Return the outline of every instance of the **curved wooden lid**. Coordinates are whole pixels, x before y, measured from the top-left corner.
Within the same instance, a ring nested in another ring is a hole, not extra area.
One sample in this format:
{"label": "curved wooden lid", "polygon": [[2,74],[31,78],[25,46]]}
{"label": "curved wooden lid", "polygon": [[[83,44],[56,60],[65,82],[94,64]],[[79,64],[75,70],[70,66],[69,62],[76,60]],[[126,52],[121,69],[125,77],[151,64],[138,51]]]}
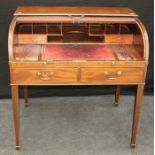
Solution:
{"label": "curved wooden lid", "polygon": [[89,15],[106,16],[127,16],[131,17],[138,16],[134,11],[129,8],[125,7],[76,7],[72,6],[60,7],[50,6],[52,7],[44,6],[19,6],[16,10],[14,14],[15,15]]}

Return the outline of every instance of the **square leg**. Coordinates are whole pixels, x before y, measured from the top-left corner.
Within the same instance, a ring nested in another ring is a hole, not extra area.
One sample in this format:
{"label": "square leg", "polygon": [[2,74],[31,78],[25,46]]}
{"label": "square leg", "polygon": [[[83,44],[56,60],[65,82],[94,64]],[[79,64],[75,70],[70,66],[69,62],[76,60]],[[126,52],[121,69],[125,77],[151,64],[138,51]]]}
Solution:
{"label": "square leg", "polygon": [[141,108],[142,102],[143,93],[144,89],[144,84],[141,84],[137,86],[137,92],[135,100],[134,111],[133,119],[132,132],[131,143],[131,147],[134,148],[136,147],[136,138],[137,132],[139,121]]}
{"label": "square leg", "polygon": [[11,86],[12,100],[13,111],[14,123],[15,133],[16,149],[19,150],[20,148],[20,114],[19,99],[19,86],[17,85],[13,85]]}
{"label": "square leg", "polygon": [[119,104],[120,91],[120,85],[118,85],[116,86],[115,95],[115,105],[118,106]]}
{"label": "square leg", "polygon": [[29,107],[28,96],[28,86],[23,86],[23,90],[25,103],[25,107]]}

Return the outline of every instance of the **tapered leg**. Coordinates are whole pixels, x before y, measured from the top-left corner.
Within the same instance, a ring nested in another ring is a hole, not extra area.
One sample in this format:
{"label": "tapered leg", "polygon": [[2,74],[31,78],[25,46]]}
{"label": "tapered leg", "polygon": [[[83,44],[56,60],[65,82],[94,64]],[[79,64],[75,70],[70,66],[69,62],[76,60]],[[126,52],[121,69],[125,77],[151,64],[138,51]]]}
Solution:
{"label": "tapered leg", "polygon": [[28,96],[28,87],[27,86],[23,86],[24,97],[25,101],[25,107],[29,107]]}
{"label": "tapered leg", "polygon": [[118,85],[116,86],[115,97],[115,105],[118,106],[119,104],[120,91],[120,86]]}
{"label": "tapered leg", "polygon": [[19,107],[19,99],[18,94],[19,96],[19,91],[18,91],[19,89],[17,85],[13,85],[11,86],[12,98],[13,111],[14,121],[15,135],[16,145],[16,149],[19,150],[20,148],[20,119],[19,114],[20,116]]}
{"label": "tapered leg", "polygon": [[135,100],[134,110],[133,121],[132,130],[131,145],[132,148],[135,148],[136,144],[136,137],[138,126],[140,115],[141,108],[142,102],[143,93],[144,89],[144,84],[141,84],[137,86],[137,92]]}

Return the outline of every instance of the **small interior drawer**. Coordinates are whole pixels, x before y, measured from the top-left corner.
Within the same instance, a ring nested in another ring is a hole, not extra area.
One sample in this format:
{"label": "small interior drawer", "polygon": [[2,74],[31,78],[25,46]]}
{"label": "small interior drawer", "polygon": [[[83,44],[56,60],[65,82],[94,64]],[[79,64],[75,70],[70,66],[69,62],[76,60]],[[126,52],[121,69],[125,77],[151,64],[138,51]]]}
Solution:
{"label": "small interior drawer", "polygon": [[15,68],[17,69],[12,69],[11,74],[11,82],[14,84],[43,84],[62,83],[73,82],[73,83],[77,81],[77,69],[75,68],[50,68],[52,69],[46,68],[31,69],[27,68]]}
{"label": "small interior drawer", "polygon": [[127,44],[131,44],[133,41],[133,35],[131,34],[121,34],[123,35],[117,34],[106,34],[105,36],[104,34],[104,39],[106,43],[118,43],[123,44],[121,43]]}
{"label": "small interior drawer", "polygon": [[137,68],[83,68],[82,71],[81,82],[90,83],[88,82],[101,83],[141,83],[143,80],[143,69]]}
{"label": "small interior drawer", "polygon": [[46,43],[47,39],[47,36],[45,35],[31,34],[21,34],[23,35],[19,34],[17,38],[18,38],[17,41],[18,39],[18,44],[30,44],[34,43],[37,44]]}

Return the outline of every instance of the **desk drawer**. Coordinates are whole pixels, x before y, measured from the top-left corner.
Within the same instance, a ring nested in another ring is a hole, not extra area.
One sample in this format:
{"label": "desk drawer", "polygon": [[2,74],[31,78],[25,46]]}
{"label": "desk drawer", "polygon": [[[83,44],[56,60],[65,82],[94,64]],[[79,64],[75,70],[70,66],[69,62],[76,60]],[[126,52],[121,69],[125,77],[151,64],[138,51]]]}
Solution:
{"label": "desk drawer", "polygon": [[82,71],[81,78],[81,82],[87,83],[91,82],[98,83],[109,83],[107,84],[114,83],[139,83],[143,82],[143,69],[139,68],[83,68]]}
{"label": "desk drawer", "polygon": [[120,44],[124,43],[128,44],[132,44],[133,40],[133,35],[128,34],[118,35],[120,34],[116,34],[112,35],[114,34],[108,34],[110,35],[105,35],[105,42],[108,43],[116,43]]}
{"label": "desk drawer", "polygon": [[41,68],[35,69],[15,68],[17,69],[12,69],[11,74],[11,80],[13,84],[42,84],[59,83],[68,83],[73,82],[73,83],[77,81],[77,69],[75,68],[55,68],[49,69]]}
{"label": "desk drawer", "polygon": [[29,44],[33,43],[37,44],[46,43],[47,40],[47,36],[45,35],[31,34],[21,34],[23,35],[19,34],[17,37],[18,39],[18,43],[21,44]]}

